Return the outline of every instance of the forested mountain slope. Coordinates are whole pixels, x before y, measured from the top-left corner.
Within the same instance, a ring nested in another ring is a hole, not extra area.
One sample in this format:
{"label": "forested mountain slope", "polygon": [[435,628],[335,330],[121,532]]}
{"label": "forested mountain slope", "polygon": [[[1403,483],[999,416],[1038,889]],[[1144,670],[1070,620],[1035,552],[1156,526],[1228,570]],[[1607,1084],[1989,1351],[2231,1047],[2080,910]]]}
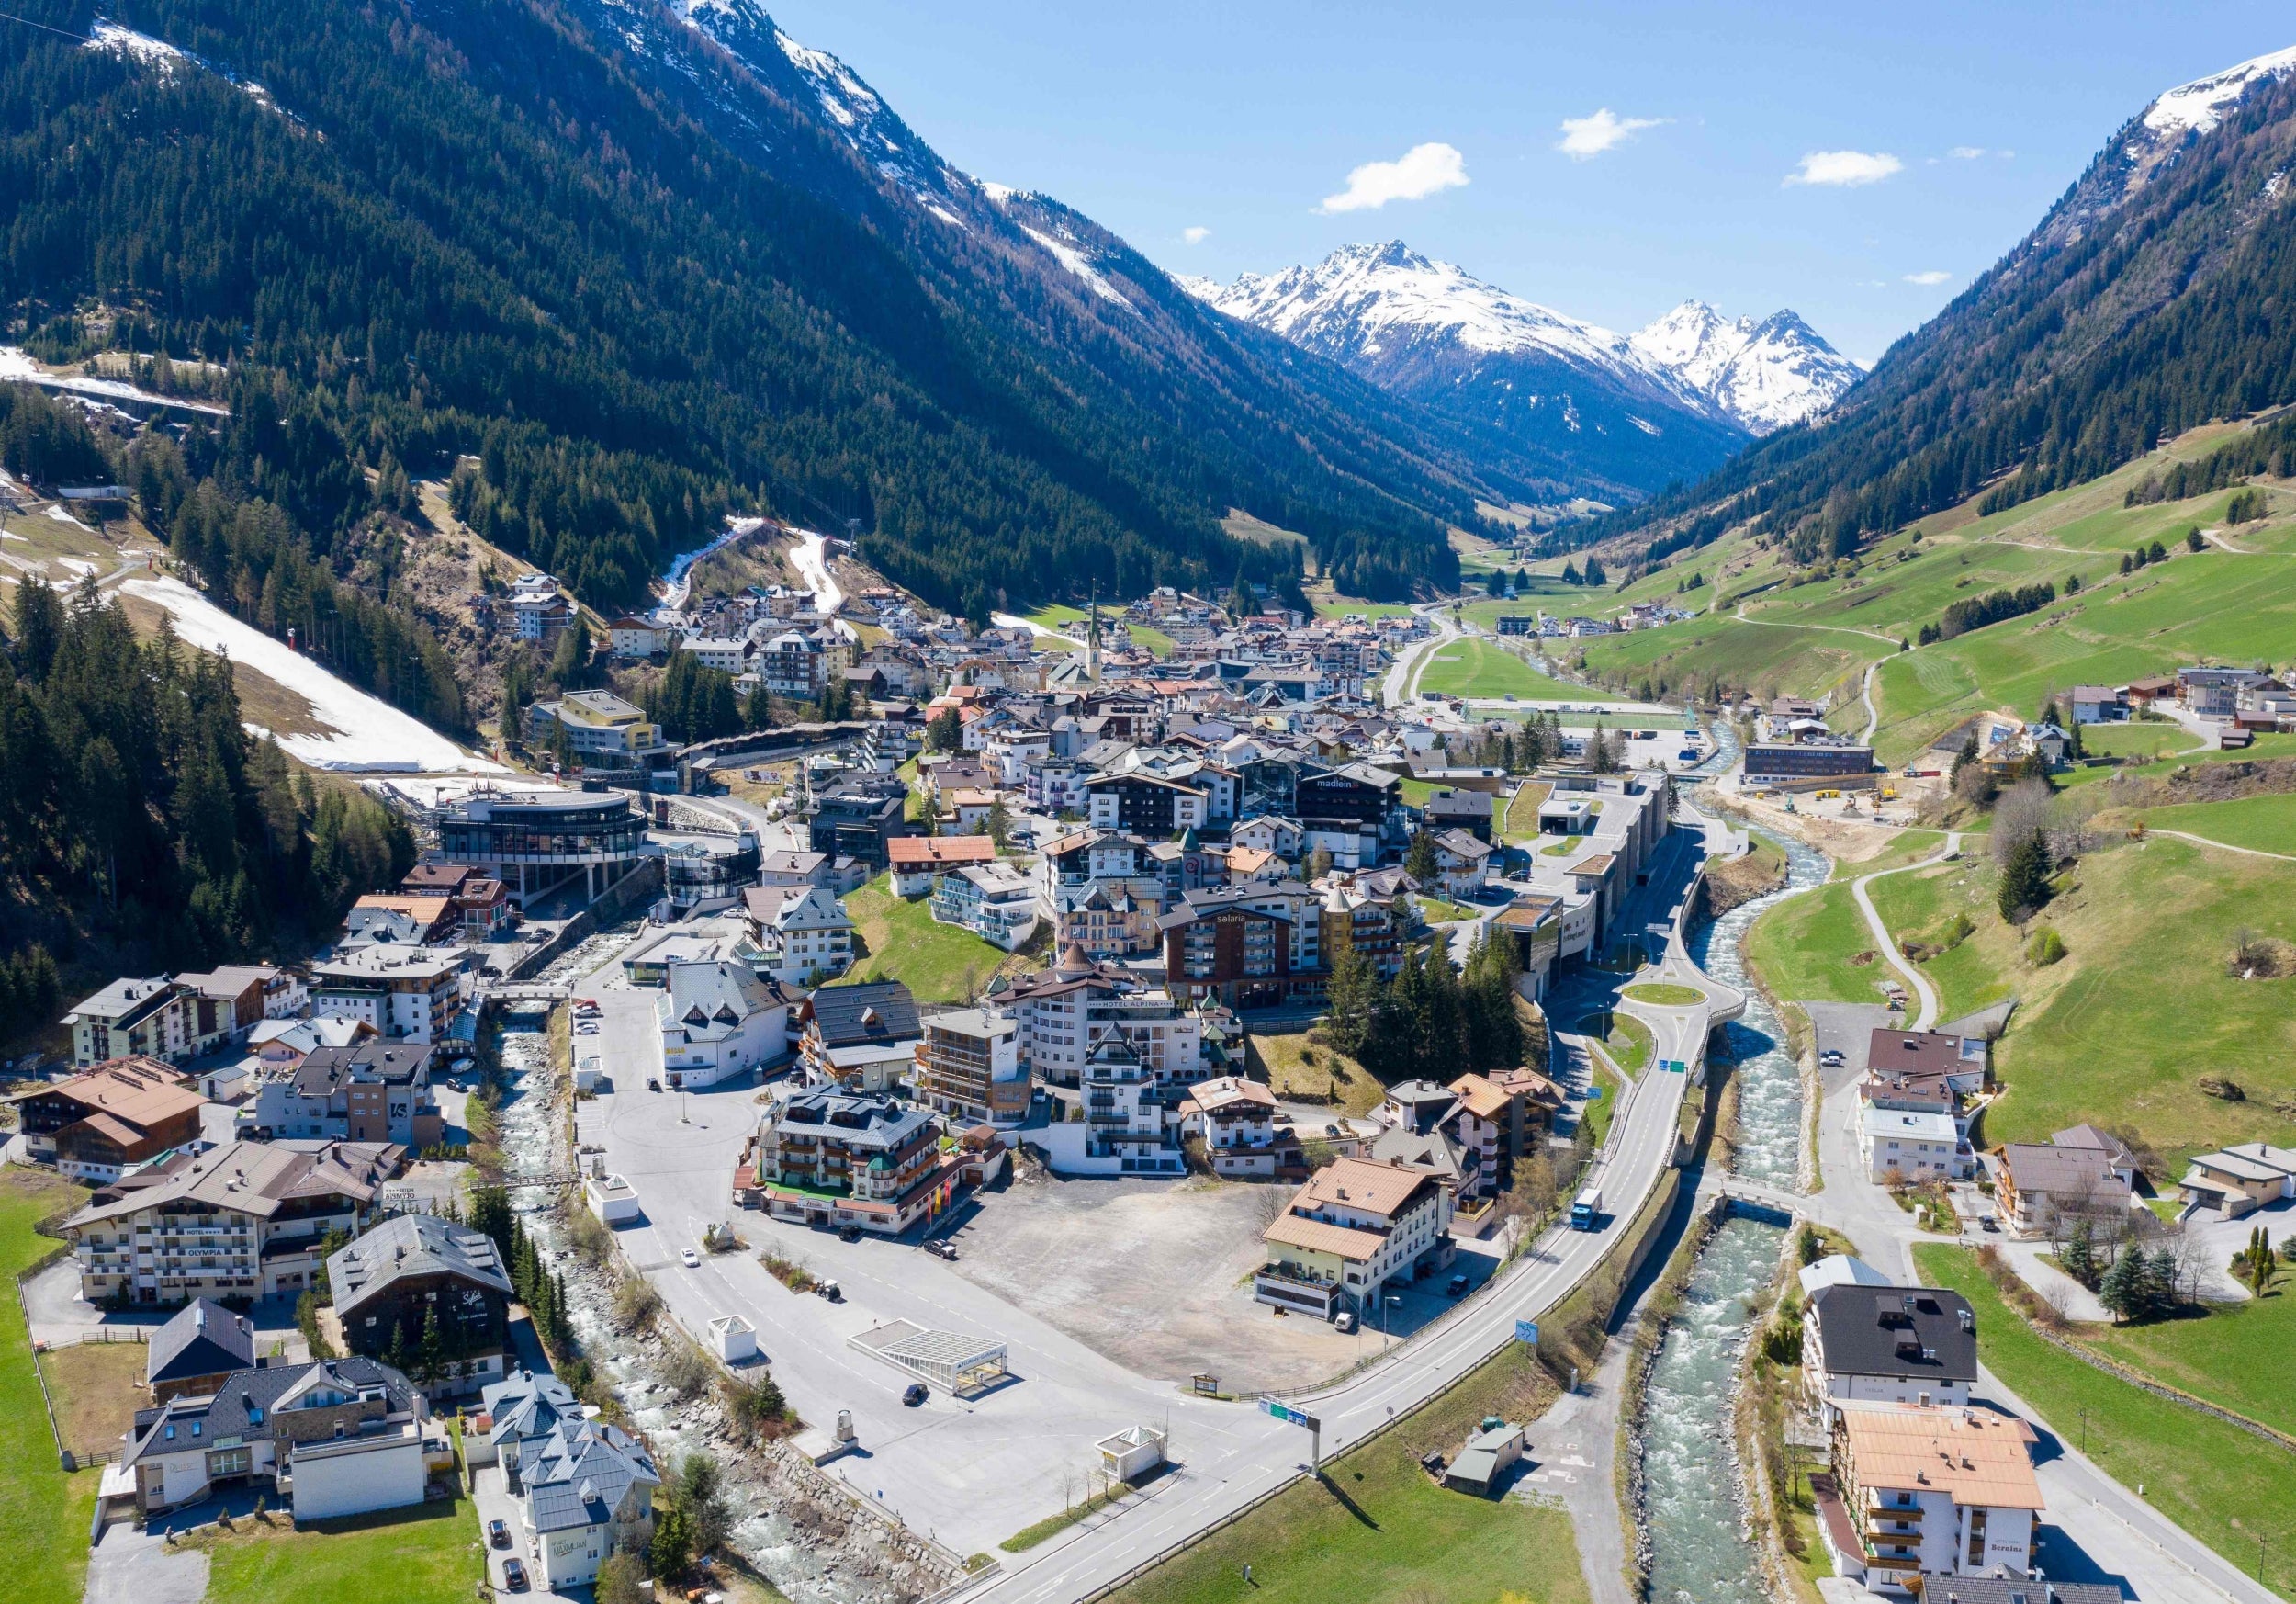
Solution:
{"label": "forested mountain slope", "polygon": [[1305,534],[1348,589],[1390,596],[1456,573],[1443,525],[1474,521],[1476,498],[1544,494],[1535,465],[1198,304],[1118,240],[1056,203],[981,185],[944,165],[838,62],[790,41],[743,0],[681,8],[604,0],[137,1],[100,30],[85,5],[27,0],[44,33],[17,22],[0,77],[0,301],[33,351],[61,360],[119,333],[69,315],[92,304],[123,313],[142,349],[228,361],[273,397],[286,457],[248,463],[232,490],[269,500],[319,544],[368,510],[371,477],[473,454],[462,506],[482,535],[556,571],[602,607],[630,604],[670,554],[701,544],[732,506],[835,527],[858,519],[872,562],[940,602],[1227,582],[1238,565],[1270,580],[1297,562],[1294,549],[1238,546],[1218,525],[1231,506]]}
{"label": "forested mountain slope", "polygon": [[2032,232],[1934,320],[1893,346],[1869,378],[1819,421],[1774,435],[1696,485],[1574,535],[1670,550],[1700,544],[1750,518],[1759,533],[1785,538],[1803,562],[1847,554],[1866,538],[1985,491],[1993,508],[2096,477],[2193,426],[2296,400],[2296,198],[2287,178],[2296,161],[2296,81],[2287,56],[2266,58],[2167,94],[2120,130]]}

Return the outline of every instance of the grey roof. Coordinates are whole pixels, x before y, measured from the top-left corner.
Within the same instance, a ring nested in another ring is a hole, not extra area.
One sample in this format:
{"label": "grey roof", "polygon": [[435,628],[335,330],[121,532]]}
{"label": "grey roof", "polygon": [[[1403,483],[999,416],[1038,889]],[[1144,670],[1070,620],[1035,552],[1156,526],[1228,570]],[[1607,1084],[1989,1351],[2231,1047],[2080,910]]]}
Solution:
{"label": "grey roof", "polygon": [[[379,1388],[391,1414],[411,1410],[416,1394],[411,1383],[402,1373],[373,1359],[355,1356],[310,1363],[236,1370],[224,1378],[210,1395],[179,1397],[155,1408],[137,1410],[122,1464],[133,1464],[147,1452],[191,1445],[188,1422],[200,1422],[199,1440],[210,1443],[223,1438],[268,1435],[253,1416],[273,1409],[281,1400],[320,1384],[332,1384],[355,1395]],[[175,1439],[165,1436],[169,1425],[179,1427]]]}
{"label": "grey roof", "polygon": [[1941,1383],[1975,1383],[1977,1370],[1977,1348],[1974,1313],[1964,1298],[1952,1291],[1840,1282],[1819,1288],[1810,1298],[1810,1316],[1818,1323],[1826,1367],[1830,1373],[1880,1376]]}
{"label": "grey roof", "polygon": [[1935,1604],[2119,1604],[2123,1596],[2118,1584],[2054,1582],[2000,1576],[1925,1576],[1923,1597]]}
{"label": "grey roof", "polygon": [[929,1112],[881,1094],[852,1095],[824,1090],[798,1092],[783,1101],[768,1122],[777,1129],[793,1125],[834,1135],[840,1146],[895,1151],[912,1140],[918,1131],[933,1124]]}
{"label": "grey roof", "polygon": [[196,1377],[224,1374],[254,1365],[254,1344],[252,1324],[246,1317],[233,1314],[218,1302],[204,1297],[194,1300],[151,1336],[147,1350],[146,1384],[153,1384]]}
{"label": "grey roof", "polygon": [[493,1421],[487,1436],[497,1445],[508,1440],[541,1440],[555,1432],[562,1419],[582,1419],[583,1408],[575,1394],[557,1376],[521,1369],[481,1389],[481,1404]]}
{"label": "grey roof", "polygon": [[915,1001],[906,985],[897,981],[875,981],[818,988],[810,997],[814,1025],[825,1048],[918,1038],[922,1033]]}
{"label": "grey roof", "polygon": [[394,1144],[326,1141],[303,1147],[239,1140],[201,1153],[182,1150],[134,1178],[145,1183],[130,1189],[99,1191],[98,1198],[65,1222],[67,1230],[184,1199],[207,1203],[224,1213],[269,1217],[288,1202],[328,1199],[362,1208],[372,1203],[381,1181],[396,1172],[406,1151]]}
{"label": "grey roof", "polygon": [[427,1214],[400,1214],[392,1216],[337,1251],[327,1259],[327,1272],[337,1309],[347,1316],[406,1277],[445,1274],[512,1297],[515,1293],[503,1269],[496,1243],[483,1232]]}
{"label": "grey roof", "polygon": [[556,1531],[610,1522],[633,1487],[658,1485],[660,1477],[644,1445],[620,1429],[600,1420],[579,1418],[566,1420],[536,1448],[522,1454],[522,1472],[532,1525],[538,1531]]}

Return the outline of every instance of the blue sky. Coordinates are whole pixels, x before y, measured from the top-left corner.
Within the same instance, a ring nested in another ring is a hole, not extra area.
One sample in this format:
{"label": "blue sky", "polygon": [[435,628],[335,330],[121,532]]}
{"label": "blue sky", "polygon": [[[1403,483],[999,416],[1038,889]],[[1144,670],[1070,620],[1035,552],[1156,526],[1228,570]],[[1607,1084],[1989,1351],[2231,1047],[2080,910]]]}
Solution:
{"label": "blue sky", "polygon": [[[765,0],[791,35],[842,57],[952,163],[983,177],[1049,193],[1110,227],[1163,266],[1220,278],[1312,259],[1348,241],[1398,237],[1519,294],[1623,331],[1695,296],[1734,315],[1791,306],[1847,354],[1865,362],[1934,312],[2031,226],[2120,125],[2162,89],[2296,42],[2296,13],[2267,4],[1818,6],[1667,5],[1593,6],[1210,4],[1182,0],[1120,7],[1013,0]],[[1426,193],[1328,210],[1356,168],[1381,163],[1356,194]]]}

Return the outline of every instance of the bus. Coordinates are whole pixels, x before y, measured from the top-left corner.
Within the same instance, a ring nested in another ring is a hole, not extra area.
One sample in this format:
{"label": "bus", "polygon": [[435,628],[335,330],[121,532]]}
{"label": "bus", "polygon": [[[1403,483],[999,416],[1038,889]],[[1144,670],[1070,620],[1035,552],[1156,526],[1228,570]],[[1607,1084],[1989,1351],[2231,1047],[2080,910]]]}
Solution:
{"label": "bus", "polygon": [[1571,1207],[1570,1224],[1573,1229],[1587,1231],[1599,1230],[1602,1214],[1602,1199],[1599,1188],[1590,1186],[1579,1193]]}

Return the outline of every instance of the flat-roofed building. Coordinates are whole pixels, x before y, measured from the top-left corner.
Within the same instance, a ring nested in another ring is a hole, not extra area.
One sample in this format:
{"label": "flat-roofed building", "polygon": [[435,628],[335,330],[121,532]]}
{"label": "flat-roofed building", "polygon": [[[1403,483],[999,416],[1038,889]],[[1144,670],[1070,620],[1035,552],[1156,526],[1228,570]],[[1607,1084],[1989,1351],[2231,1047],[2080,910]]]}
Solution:
{"label": "flat-roofed building", "polygon": [[941,1162],[934,1114],[884,1095],[853,1096],[832,1090],[799,1091],[773,1105],[761,1123],[753,1146],[752,1183],[766,1211],[777,1219],[802,1224],[856,1227],[895,1236],[953,1197],[956,1164]]}
{"label": "flat-roofed building", "polygon": [[955,1121],[1011,1128],[1026,1122],[1032,1099],[1031,1079],[1018,1056],[1018,1022],[975,1007],[942,1013],[924,1021],[924,1038],[917,1052],[916,1090],[918,1101]]}
{"label": "flat-roofed building", "polygon": [[355,1019],[373,1027],[383,1039],[425,1045],[443,1041],[463,1008],[469,959],[461,949],[394,945],[374,945],[341,953],[334,959],[312,965],[310,991],[314,1014]]}
{"label": "flat-roofed building", "polygon": [[553,896],[576,892],[582,901],[593,900],[637,867],[646,853],[647,821],[625,793],[613,791],[548,790],[473,794],[445,811],[439,822],[441,850],[447,858],[472,864],[505,887],[511,898],[524,909]]}

